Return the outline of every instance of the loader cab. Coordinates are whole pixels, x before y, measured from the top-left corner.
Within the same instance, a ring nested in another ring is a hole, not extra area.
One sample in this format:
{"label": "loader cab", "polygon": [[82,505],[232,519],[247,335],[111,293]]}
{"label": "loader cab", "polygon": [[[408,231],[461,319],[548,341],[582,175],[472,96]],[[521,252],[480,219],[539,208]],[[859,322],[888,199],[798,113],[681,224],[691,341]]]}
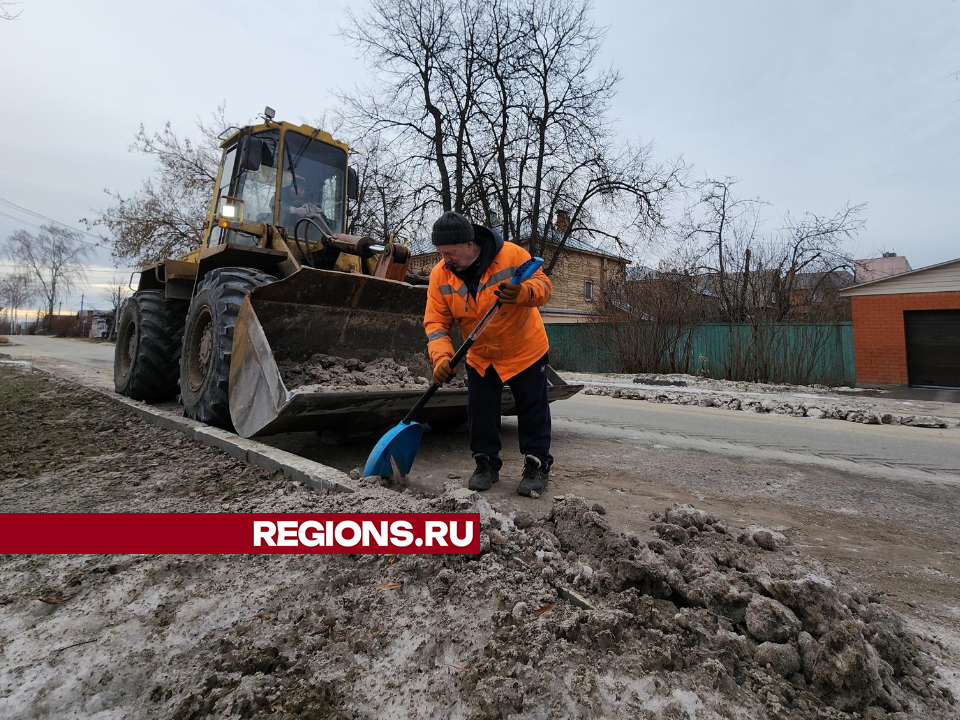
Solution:
{"label": "loader cab", "polygon": [[[224,153],[215,189],[207,247],[222,244],[257,245],[261,238],[233,227],[221,227],[217,221],[222,218],[249,225],[270,225],[284,229],[291,238],[298,221],[305,216],[320,216],[334,233],[344,232],[348,178],[346,149],[319,137],[320,132],[304,132],[305,127],[288,126],[282,123],[261,131],[242,130],[224,143]],[[299,236],[315,240],[320,234],[315,227],[302,223]]]}

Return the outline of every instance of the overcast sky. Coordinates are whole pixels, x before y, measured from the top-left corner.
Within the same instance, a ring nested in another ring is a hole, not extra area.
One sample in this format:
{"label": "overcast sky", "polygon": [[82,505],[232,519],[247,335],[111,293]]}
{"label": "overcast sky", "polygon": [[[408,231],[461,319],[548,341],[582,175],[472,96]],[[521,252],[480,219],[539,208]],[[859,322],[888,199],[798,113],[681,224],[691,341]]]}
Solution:
{"label": "overcast sky", "polygon": [[[916,268],[960,257],[960,62],[960,1],[882,2],[877,0],[703,1],[602,0],[594,3],[593,18],[609,28],[601,60],[618,67],[624,77],[613,109],[622,135],[654,142],[660,158],[682,155],[700,177],[739,176],[739,194],[772,202],[772,213],[832,212],[847,203],[868,203],[866,231],[848,249],[858,257],[871,257],[879,250],[898,251]],[[44,221],[4,203],[9,202],[73,226],[105,203],[104,187],[127,194],[137,189],[153,164],[127,151],[140,123],[154,131],[170,120],[178,131],[187,131],[225,100],[228,117],[244,123],[270,104],[280,119],[309,120],[334,107],[333,90],[362,82],[366,73],[353,48],[336,34],[348,4],[358,9],[363,1],[292,2],[288,0],[212,2],[194,1],[22,0],[20,17],[0,27],[0,241],[19,228],[34,231]],[[104,287],[131,270],[114,269],[107,252],[99,250],[83,290],[101,307]],[[64,302],[63,310],[79,308],[79,291]]]}

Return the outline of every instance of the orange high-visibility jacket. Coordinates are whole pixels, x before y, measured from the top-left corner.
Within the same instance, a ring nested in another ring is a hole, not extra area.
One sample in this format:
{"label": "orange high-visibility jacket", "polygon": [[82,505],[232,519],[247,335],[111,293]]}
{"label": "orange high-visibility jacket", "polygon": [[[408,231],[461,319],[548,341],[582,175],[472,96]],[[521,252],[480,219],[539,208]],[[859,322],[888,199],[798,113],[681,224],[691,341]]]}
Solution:
{"label": "orange high-visibility jacket", "polygon": [[[442,260],[433,269],[430,276],[424,326],[427,336],[429,357],[434,368],[442,360],[452,358],[454,350],[449,332],[456,321],[465,339],[497,299],[495,292],[499,284],[510,280],[518,266],[531,257],[521,246],[505,241],[494,259],[481,277],[476,298],[469,294],[466,283],[446,267]],[[466,362],[484,376],[491,364],[504,382],[529,367],[549,350],[549,343],[541,316],[536,308],[547,303],[552,293],[552,283],[539,268],[534,275],[523,283],[517,304],[503,305],[467,353]]]}

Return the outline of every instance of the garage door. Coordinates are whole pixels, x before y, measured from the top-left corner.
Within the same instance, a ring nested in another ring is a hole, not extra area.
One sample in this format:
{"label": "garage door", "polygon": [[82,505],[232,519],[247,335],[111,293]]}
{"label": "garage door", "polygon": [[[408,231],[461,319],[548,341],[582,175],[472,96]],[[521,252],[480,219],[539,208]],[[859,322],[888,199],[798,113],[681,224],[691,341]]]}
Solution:
{"label": "garage door", "polygon": [[936,311],[904,311],[909,383],[913,386],[960,388],[960,310],[940,310]]}

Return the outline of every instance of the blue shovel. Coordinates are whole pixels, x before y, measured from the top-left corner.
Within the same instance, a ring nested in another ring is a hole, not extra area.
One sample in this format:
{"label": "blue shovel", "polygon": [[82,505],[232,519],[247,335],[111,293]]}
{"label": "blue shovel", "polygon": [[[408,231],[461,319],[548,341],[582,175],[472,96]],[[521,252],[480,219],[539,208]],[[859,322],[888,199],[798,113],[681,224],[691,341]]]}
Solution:
{"label": "blue shovel", "polygon": [[[387,477],[399,473],[401,477],[406,475],[411,469],[420,445],[423,429],[415,419],[432,396],[441,388],[434,382],[400,423],[381,437],[369,456],[363,471],[364,476],[380,476]],[[466,355],[469,349],[484,330],[502,304],[499,298],[490,308],[454,355],[450,361],[450,366],[453,370]],[[510,281],[511,285],[520,283],[532,276],[544,262],[542,258],[536,257],[528,260],[518,267]]]}

